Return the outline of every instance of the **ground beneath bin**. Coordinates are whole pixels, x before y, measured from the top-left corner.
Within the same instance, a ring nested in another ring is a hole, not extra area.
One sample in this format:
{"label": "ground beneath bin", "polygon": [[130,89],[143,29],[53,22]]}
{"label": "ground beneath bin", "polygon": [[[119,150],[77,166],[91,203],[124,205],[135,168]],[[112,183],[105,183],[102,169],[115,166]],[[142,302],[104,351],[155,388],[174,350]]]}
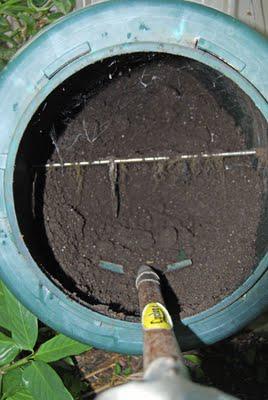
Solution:
{"label": "ground beneath bin", "polygon": [[[236,337],[221,342],[215,345],[200,349],[184,354],[185,362],[189,369],[192,378],[195,382],[217,388],[242,400],[267,400],[268,396],[267,376],[268,358],[268,343],[267,338],[260,337],[251,333],[243,333]],[[125,356],[103,352],[99,350],[93,350],[81,356],[77,357],[77,364],[80,374],[88,386],[82,398],[86,400],[90,400],[96,398],[96,394],[115,386],[126,383],[130,381],[141,379],[142,375],[142,358]]]}
{"label": "ground beneath bin", "polygon": [[[210,307],[235,290],[249,275],[256,263],[256,234],[262,210],[262,180],[250,157],[199,161],[178,161],[175,155],[208,152],[244,150],[248,145],[248,139],[234,117],[216,98],[204,72],[200,71],[197,64],[181,61],[173,57],[158,56],[129,68],[121,66],[115,62],[105,84],[101,88],[79,98],[80,112],[66,111],[67,117],[64,130],[58,138],[55,129],[50,132],[55,149],[50,162],[94,161],[103,158],[169,155],[173,161],[157,163],[121,164],[114,176],[108,166],[76,167],[49,169],[46,174],[43,211],[47,237],[56,260],[66,277],[74,282],[75,288],[70,295],[87,303],[95,310],[122,319],[130,319],[139,315],[137,295],[134,283],[138,267],[143,263],[149,263],[159,270],[165,270],[165,266],[186,258],[192,259],[193,265],[177,272],[167,273],[167,292],[175,294],[180,305],[182,317],[193,315]],[[124,276],[100,269],[98,265],[101,260],[124,265]]]}

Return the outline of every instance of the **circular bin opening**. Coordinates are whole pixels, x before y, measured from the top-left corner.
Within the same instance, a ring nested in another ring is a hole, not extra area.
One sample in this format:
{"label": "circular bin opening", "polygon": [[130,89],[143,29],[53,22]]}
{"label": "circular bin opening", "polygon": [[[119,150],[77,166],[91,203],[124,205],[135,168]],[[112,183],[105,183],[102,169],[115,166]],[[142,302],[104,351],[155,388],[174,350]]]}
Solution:
{"label": "circular bin opening", "polygon": [[[265,229],[266,213],[265,202],[266,196],[263,166],[267,163],[260,149],[266,147],[267,123],[249,97],[233,82],[213,69],[199,62],[177,56],[155,53],[136,53],[107,59],[85,68],[67,80],[48,96],[33,117],[20,143],[14,175],[14,192],[16,212],[21,232],[32,256],[48,277],[73,299],[98,312],[114,318],[138,322],[139,310],[135,282],[137,270],[141,264],[147,263],[163,273],[164,295],[176,310],[180,310],[182,318],[195,315],[213,306],[236,289],[248,278],[265,252],[267,242]],[[102,269],[103,262],[123,266],[124,275]],[[193,265],[174,271],[166,272],[167,266],[180,265],[186,260],[191,260]],[[132,159],[167,157],[163,160],[128,162]],[[235,156],[209,156],[214,153],[243,152]],[[242,154],[257,147],[257,154]],[[105,160],[104,164],[91,163]],[[182,159],[181,155],[194,156]]]}

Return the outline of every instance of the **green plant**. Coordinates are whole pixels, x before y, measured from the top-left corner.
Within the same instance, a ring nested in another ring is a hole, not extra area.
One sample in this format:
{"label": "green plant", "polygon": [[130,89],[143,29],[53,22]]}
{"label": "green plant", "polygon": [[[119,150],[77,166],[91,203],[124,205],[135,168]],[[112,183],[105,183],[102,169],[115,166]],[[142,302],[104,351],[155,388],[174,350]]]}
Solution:
{"label": "green plant", "polygon": [[73,9],[76,0],[0,0],[0,70],[7,62],[26,41],[37,33],[40,29],[64,15],[68,13]]}
{"label": "green plant", "polygon": [[185,363],[189,370],[190,374],[191,374],[193,379],[199,381],[203,379],[205,375],[204,376],[204,372],[202,368],[202,360],[199,355],[193,354],[185,354],[183,355]]}
{"label": "green plant", "polygon": [[133,372],[131,364],[131,358],[132,357],[128,356],[126,362],[126,363],[123,367],[118,360],[115,364],[114,369],[114,374],[117,376],[121,376],[123,375],[127,377],[128,376],[132,374]]}
{"label": "green plant", "polygon": [[50,364],[54,364],[59,360],[66,359],[66,364],[71,362],[69,357],[73,355],[77,355],[90,349],[89,346],[79,343],[61,334],[56,335],[43,343],[38,340],[38,319],[20,304],[4,285],[0,281],[0,387],[0,400],[72,400],[73,397],[63,384],[62,380]]}

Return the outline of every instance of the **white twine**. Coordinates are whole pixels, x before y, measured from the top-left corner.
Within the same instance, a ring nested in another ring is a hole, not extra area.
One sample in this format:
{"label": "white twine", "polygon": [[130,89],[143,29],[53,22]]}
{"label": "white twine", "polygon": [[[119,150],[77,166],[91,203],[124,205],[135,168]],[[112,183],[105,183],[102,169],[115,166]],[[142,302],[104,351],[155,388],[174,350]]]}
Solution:
{"label": "white twine", "polygon": [[184,160],[202,158],[206,159],[207,158],[215,158],[236,157],[256,155],[256,150],[247,150],[243,151],[226,152],[216,153],[211,153],[191,154],[187,155],[187,154],[169,157],[170,156],[145,157],[136,158],[116,159],[104,159],[93,161],[70,162],[58,163],[48,163],[43,166],[39,166],[37,167],[54,168],[63,167],[84,166],[107,165],[111,163],[118,164],[136,163],[147,162],[155,162],[173,160]]}

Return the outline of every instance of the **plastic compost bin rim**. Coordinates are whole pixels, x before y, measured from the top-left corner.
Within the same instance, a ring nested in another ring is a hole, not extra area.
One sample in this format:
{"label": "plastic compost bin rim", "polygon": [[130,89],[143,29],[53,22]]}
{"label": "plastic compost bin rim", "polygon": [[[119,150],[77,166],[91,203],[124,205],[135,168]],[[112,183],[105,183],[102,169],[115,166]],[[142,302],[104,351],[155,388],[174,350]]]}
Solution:
{"label": "plastic compost bin rim", "polygon": [[[121,333],[115,331],[117,328],[136,331],[138,343],[133,351],[124,345],[122,351],[136,353],[141,352],[141,330],[139,324],[115,320],[92,311],[80,305],[69,298],[49,280],[36,264],[32,258],[21,237],[14,208],[12,184],[15,159],[19,143],[18,139],[23,133],[27,124],[34,112],[51,91],[67,78],[87,65],[107,57],[131,52],[148,51],[165,52],[189,57],[204,63],[221,72],[237,83],[255,102],[268,120],[268,113],[266,100],[255,87],[235,70],[219,59],[202,51],[181,46],[162,42],[157,44],[150,42],[142,42],[104,48],[100,51],[90,54],[90,58],[84,58],[73,62],[57,73],[49,85],[45,85],[41,90],[37,91],[35,96],[23,114],[16,127],[16,142],[14,134],[8,155],[5,173],[5,195],[8,219],[11,224],[10,228],[15,238],[15,244],[19,253],[24,255],[32,274],[32,284],[39,282],[39,286],[47,290],[47,295],[42,299],[43,305],[54,299],[54,306],[59,304],[65,306],[70,310],[81,312],[81,319],[92,319],[97,328],[96,333],[104,325],[106,330],[105,335],[109,334],[109,327],[112,327],[111,335]],[[213,307],[201,313],[183,320],[184,325],[188,326],[195,325],[200,321],[209,321],[209,317],[213,317],[231,305],[243,300],[266,272],[268,260],[268,255],[266,255],[254,272],[237,290]],[[88,341],[90,338],[81,337],[75,332],[70,332],[70,327],[61,326],[61,322],[51,320],[45,315],[40,315],[38,301],[31,305],[33,299],[27,299],[32,290],[24,294],[20,291],[16,281],[16,272],[12,277],[1,267],[1,276],[6,283],[25,304],[42,319],[62,330],[66,333],[81,340]],[[99,347],[113,349],[115,344],[120,347],[120,337],[111,346],[95,341]],[[17,56],[6,70],[4,74],[12,74],[12,64],[20,63]],[[61,23],[76,16],[89,12],[89,10],[82,10],[64,19]],[[93,13],[109,5],[106,3],[99,6],[95,6]],[[39,35],[38,39],[32,42],[33,45],[42,40],[43,35]],[[47,34],[54,27],[46,29]],[[8,256],[4,259],[8,264]],[[194,8],[201,7],[191,4]],[[89,340],[94,343],[94,337]],[[36,301],[36,294],[32,293]],[[115,4],[125,2],[113,2]],[[29,48],[27,47],[22,54]],[[223,18],[230,19],[224,16]]]}

